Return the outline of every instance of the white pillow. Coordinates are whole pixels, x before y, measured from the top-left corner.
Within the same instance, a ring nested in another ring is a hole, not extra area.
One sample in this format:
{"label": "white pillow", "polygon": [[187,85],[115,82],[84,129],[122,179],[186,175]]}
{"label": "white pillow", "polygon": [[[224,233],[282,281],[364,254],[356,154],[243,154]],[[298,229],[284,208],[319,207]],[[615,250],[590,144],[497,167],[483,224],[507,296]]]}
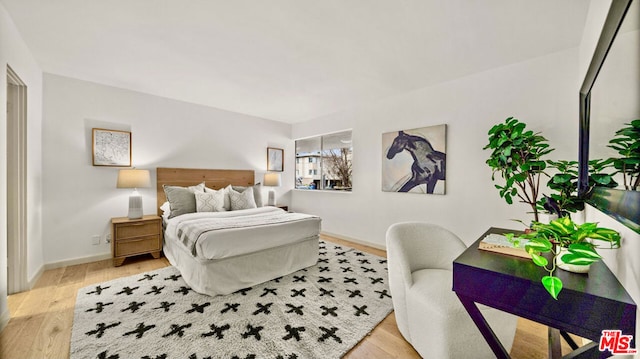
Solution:
{"label": "white pillow", "polygon": [[223,199],[224,199],[223,210],[225,211],[229,211],[231,210],[231,206],[228,191],[232,188],[229,186],[218,190],[214,190],[210,188],[206,187],[205,187],[204,191],[207,193],[214,193],[218,192],[222,193]]}
{"label": "white pillow", "polygon": [[247,188],[242,192],[238,192],[230,188],[228,192],[231,205],[231,210],[239,210],[244,209],[257,208],[254,198],[253,188]]}
{"label": "white pillow", "polygon": [[214,192],[202,193],[195,193],[196,205],[196,212],[216,212],[225,211],[224,207],[225,191],[212,191]]}
{"label": "white pillow", "polygon": [[164,212],[170,212],[170,203],[167,201],[165,201],[160,207],[160,209]]}
{"label": "white pillow", "polygon": [[204,193],[205,191],[205,182],[203,182],[197,185],[187,187],[189,190],[195,193]]}
{"label": "white pillow", "polygon": [[170,213],[170,208],[171,210],[170,203],[167,201],[165,201],[160,208],[160,209],[163,213],[162,212],[162,217],[165,221],[169,219]]}

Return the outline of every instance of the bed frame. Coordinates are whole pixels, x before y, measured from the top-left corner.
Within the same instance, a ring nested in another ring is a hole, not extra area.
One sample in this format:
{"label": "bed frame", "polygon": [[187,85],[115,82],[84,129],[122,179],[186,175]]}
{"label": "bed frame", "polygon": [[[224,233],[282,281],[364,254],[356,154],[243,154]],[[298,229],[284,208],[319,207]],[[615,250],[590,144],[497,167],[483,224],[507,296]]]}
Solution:
{"label": "bed frame", "polygon": [[238,186],[253,186],[255,181],[255,174],[253,170],[231,170],[209,169],[170,168],[157,167],[157,212],[159,216],[163,216],[160,207],[166,200],[166,196],[162,185],[187,186],[192,186],[204,182],[208,188],[216,190],[223,188],[230,184]]}

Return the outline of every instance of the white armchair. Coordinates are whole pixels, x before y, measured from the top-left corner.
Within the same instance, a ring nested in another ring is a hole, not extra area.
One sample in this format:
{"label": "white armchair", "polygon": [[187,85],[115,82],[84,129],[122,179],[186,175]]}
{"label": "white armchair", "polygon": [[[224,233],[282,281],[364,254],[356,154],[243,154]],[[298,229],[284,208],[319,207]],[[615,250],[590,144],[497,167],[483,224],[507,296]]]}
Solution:
{"label": "white armchair", "polygon": [[[495,356],[455,294],[452,289],[453,276],[452,263],[467,247],[455,234],[439,226],[421,222],[405,222],[392,225],[387,231],[386,239],[390,287],[397,324],[401,333],[423,358],[453,358],[457,359],[472,358],[494,358]],[[511,350],[517,322],[517,317],[486,306],[479,306],[483,315],[489,323],[507,351]]]}

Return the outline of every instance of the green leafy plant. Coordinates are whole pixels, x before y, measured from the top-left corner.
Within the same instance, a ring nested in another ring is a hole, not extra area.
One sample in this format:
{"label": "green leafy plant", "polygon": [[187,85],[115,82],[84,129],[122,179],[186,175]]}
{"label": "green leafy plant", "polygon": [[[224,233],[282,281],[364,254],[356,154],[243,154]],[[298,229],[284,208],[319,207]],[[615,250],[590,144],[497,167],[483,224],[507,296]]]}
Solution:
{"label": "green leafy plant", "polygon": [[589,167],[589,187],[590,189],[597,186],[610,188],[614,188],[618,186],[618,183],[613,178],[615,171],[611,173],[604,172],[614,169],[613,164],[615,160],[611,158],[607,159],[593,159],[588,161]]}
{"label": "green leafy plant", "polygon": [[[563,287],[562,281],[554,275],[556,268],[556,259],[559,255],[562,247],[568,249],[568,253],[561,256],[561,260],[565,263],[579,265],[588,265],[602,258],[596,251],[598,241],[608,243],[611,248],[620,248],[620,233],[612,229],[601,227],[596,223],[586,223],[578,225],[568,217],[562,217],[547,224],[533,221],[531,232],[518,235],[512,233],[505,235],[517,247],[522,239],[526,239],[525,249],[531,256],[534,263],[547,271],[548,275],[542,277],[541,281],[544,287],[555,300]],[[551,260],[541,254],[549,252]]]}
{"label": "green leafy plant", "polygon": [[496,181],[495,177],[498,173],[504,181],[504,185],[494,185],[499,191],[500,196],[509,204],[513,203],[514,198],[518,198],[520,202],[531,205],[534,216],[534,220],[538,222],[538,211],[537,202],[539,197],[540,177],[545,174],[546,162],[541,158],[554,150],[549,147],[546,139],[538,133],[526,129],[526,125],[513,117],[509,117],[505,121],[492,127],[488,132],[489,142],[483,149],[491,149],[492,153],[486,162],[492,169],[492,180]]}
{"label": "green leafy plant", "polygon": [[[552,176],[547,183],[547,187],[557,193],[551,193],[549,197],[545,197],[538,201],[538,210],[544,209],[552,213],[557,211],[558,217],[563,217],[584,209],[584,200],[578,197],[577,189],[578,173],[578,162],[574,161],[558,160],[559,161],[547,160],[549,167],[556,169],[557,173]],[[549,202],[553,202],[556,207],[550,208]]]}
{"label": "green leafy plant", "polygon": [[[578,177],[578,161],[557,160],[559,161],[547,160],[548,168],[554,168],[557,172],[547,181],[547,187],[557,193],[552,193],[548,196],[544,195],[538,202],[538,211],[545,210],[560,217],[563,217],[584,209],[585,199],[578,195],[577,187]],[[615,188],[618,184],[613,178],[614,173],[609,173],[613,168],[614,159],[594,159],[589,161],[589,189],[597,186]]]}
{"label": "green leafy plant", "polygon": [[626,190],[640,190],[640,118],[624,125],[628,125],[615,132],[615,138],[610,140],[607,146],[617,151],[622,157],[614,159],[613,164],[620,174],[622,172],[624,185]]}

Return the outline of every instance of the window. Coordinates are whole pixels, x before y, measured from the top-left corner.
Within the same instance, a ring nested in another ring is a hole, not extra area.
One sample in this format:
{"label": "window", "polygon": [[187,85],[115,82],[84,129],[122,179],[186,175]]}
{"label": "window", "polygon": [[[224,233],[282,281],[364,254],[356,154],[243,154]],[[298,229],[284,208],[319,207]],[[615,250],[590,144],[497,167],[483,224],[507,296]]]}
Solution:
{"label": "window", "polygon": [[[302,139],[296,141],[296,189],[302,189],[331,190],[352,191],[352,137],[351,130]],[[304,177],[298,174],[306,174]]]}

